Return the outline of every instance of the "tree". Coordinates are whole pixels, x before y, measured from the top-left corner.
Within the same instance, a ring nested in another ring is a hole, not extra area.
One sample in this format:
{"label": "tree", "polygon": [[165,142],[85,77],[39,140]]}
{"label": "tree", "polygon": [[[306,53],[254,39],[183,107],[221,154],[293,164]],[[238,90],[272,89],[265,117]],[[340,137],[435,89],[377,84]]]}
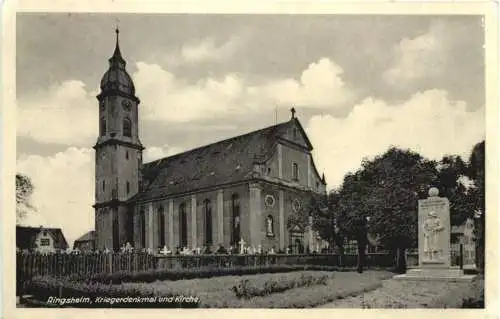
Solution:
{"label": "tree", "polygon": [[471,192],[474,199],[474,209],[478,212],[476,220],[475,218],[476,240],[476,264],[480,269],[484,269],[485,236],[485,168],[485,141],[483,140],[474,146],[470,156],[468,165],[469,177],[474,181],[474,190]]}
{"label": "tree", "polygon": [[427,197],[427,190],[435,183],[437,176],[436,162],[428,160],[414,152],[391,147],[386,153],[371,160],[364,160],[360,169],[353,174],[346,175],[339,194],[338,217],[342,230],[349,238],[357,238],[360,234],[359,220],[366,220],[366,217],[370,217],[370,232],[378,236],[382,245],[391,250],[395,256],[400,257],[397,263],[401,270],[405,268],[404,249],[417,245],[417,208],[418,199]]}
{"label": "tree", "polygon": [[450,200],[450,221],[452,225],[461,225],[465,222],[467,218],[471,218],[474,210],[474,205],[473,194],[459,180],[466,177],[469,172],[466,163],[458,156],[446,156],[437,164],[438,172],[438,179],[436,186],[439,190],[441,196],[446,197]]}
{"label": "tree", "polygon": [[36,211],[35,207],[31,204],[31,197],[34,191],[34,186],[30,178],[23,174],[17,173],[16,176],[16,222],[18,223],[24,219],[29,213]]}

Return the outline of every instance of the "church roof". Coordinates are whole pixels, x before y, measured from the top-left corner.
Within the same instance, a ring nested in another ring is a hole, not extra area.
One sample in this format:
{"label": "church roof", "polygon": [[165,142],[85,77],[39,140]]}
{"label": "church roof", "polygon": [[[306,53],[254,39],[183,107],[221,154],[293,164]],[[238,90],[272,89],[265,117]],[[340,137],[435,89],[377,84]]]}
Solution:
{"label": "church roof", "polygon": [[79,242],[83,242],[94,241],[96,236],[95,235],[95,230],[94,232],[93,230],[86,233],[77,239],[76,238],[75,243]]}
{"label": "church roof", "polygon": [[297,125],[302,132],[309,150],[313,149],[299,122],[295,117],[292,120],[272,126],[201,147],[182,153],[144,164],[142,172],[144,186],[140,192],[130,200],[134,202],[140,202],[212,187],[216,185],[221,185],[234,183],[252,179],[253,168],[254,162],[260,162],[271,154],[277,141],[281,138],[291,126]]}

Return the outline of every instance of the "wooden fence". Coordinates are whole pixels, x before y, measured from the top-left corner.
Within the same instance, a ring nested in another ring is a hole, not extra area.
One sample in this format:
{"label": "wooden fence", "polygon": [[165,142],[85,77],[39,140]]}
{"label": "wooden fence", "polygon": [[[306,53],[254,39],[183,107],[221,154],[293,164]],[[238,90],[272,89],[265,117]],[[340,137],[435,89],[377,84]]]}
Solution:
{"label": "wooden fence", "polygon": [[[61,253],[55,254],[25,253],[18,252],[16,261],[17,281],[22,282],[37,276],[43,276],[64,277],[73,275],[80,276],[107,273],[113,273],[122,271],[131,272],[167,269],[184,269],[210,267],[227,268],[243,266],[290,265],[319,265],[355,267],[357,263],[357,254],[345,254],[343,260],[339,254],[306,254],[244,255],[157,255],[145,253],[104,253],[96,254],[92,253],[66,254]],[[395,258],[386,252],[366,254],[365,267],[395,267]],[[418,265],[418,255],[412,254],[406,254],[407,264],[409,267]],[[456,258],[452,258],[452,265],[458,265],[460,261]]]}

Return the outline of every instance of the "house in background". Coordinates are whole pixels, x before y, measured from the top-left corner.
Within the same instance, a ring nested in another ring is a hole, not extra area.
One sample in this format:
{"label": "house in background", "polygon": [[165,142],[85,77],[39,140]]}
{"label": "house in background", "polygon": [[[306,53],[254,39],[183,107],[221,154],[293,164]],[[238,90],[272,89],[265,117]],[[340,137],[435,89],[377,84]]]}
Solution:
{"label": "house in background", "polygon": [[452,251],[458,253],[462,244],[463,248],[464,265],[471,265],[475,263],[475,246],[474,225],[474,221],[470,218],[465,221],[464,224],[457,226],[452,226],[451,233],[451,245]]}
{"label": "house in background", "polygon": [[91,251],[95,250],[95,230],[94,232],[93,230],[86,233],[74,241],[73,248],[75,250],[77,249],[83,252],[87,251]]}
{"label": "house in background", "polygon": [[38,227],[20,226],[16,226],[16,246],[18,250],[25,251],[32,251],[42,253],[52,253],[64,251],[68,248],[68,245],[64,235],[60,228],[46,228],[42,226]]}

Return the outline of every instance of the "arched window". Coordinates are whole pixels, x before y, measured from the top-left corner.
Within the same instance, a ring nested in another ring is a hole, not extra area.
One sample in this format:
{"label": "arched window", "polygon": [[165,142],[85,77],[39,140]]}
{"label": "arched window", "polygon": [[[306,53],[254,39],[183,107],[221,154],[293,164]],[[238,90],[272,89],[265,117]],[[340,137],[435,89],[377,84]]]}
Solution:
{"label": "arched window", "polygon": [[205,240],[205,244],[207,245],[211,245],[213,241],[212,240],[212,212],[211,201],[207,199],[203,202],[204,208],[204,224]]}
{"label": "arched window", "polygon": [[128,212],[126,216],[126,241],[132,245],[134,241],[134,224],[133,215]]}
{"label": "arched window", "polygon": [[123,135],[126,137],[132,137],[132,124],[129,118],[124,118],[123,123]]}
{"label": "arched window", "polygon": [[187,247],[187,220],[185,204],[183,203],[179,205],[179,234],[180,238],[179,243],[180,247]]}
{"label": "arched window", "polygon": [[119,251],[120,247],[119,234],[119,225],[118,221],[117,216],[113,216],[112,234],[113,250],[114,251],[116,252]]}
{"label": "arched window", "polygon": [[240,240],[240,207],[239,198],[238,194],[233,194],[232,197],[232,208],[231,237],[231,241],[233,245],[237,245]]}
{"label": "arched window", "polygon": [[158,210],[158,226],[159,224],[158,231],[158,242],[160,247],[164,247],[165,245],[165,221],[164,210],[163,205],[159,205]]}
{"label": "arched window", "polygon": [[128,161],[129,158],[129,154],[128,150],[126,150],[125,157]]}
{"label": "arched window", "polygon": [[297,163],[293,163],[292,170],[292,180],[294,181],[298,181],[299,171],[298,165]]}
{"label": "arched window", "polygon": [[141,246],[142,248],[146,248],[146,225],[145,211],[143,210],[141,210],[139,215],[140,219],[140,236]]}
{"label": "arched window", "polygon": [[102,190],[104,193],[105,189],[105,180],[103,180],[102,183]]}
{"label": "arched window", "polygon": [[105,118],[101,118],[100,123],[100,134],[101,136],[105,136],[107,133],[107,125],[106,120]]}
{"label": "arched window", "polygon": [[274,222],[273,217],[272,215],[268,215],[266,219],[266,235],[271,237],[274,236]]}
{"label": "arched window", "polygon": [[130,184],[128,180],[126,183],[126,190],[127,196],[130,192]]}

